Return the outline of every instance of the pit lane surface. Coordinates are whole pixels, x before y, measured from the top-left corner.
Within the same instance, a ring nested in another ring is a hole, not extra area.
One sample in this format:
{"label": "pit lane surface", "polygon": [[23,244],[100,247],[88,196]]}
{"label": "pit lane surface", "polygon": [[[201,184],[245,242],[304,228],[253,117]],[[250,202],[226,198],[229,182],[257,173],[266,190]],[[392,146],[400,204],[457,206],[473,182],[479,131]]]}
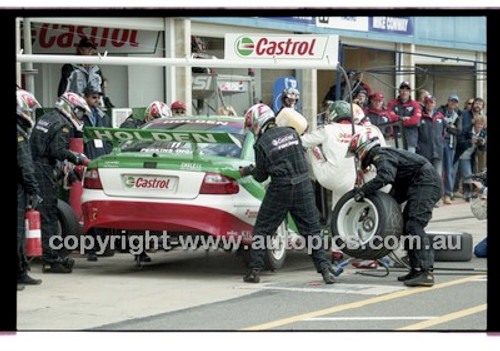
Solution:
{"label": "pit lane surface", "polygon": [[[72,275],[42,274],[38,263],[33,264],[31,275],[44,280],[41,286],[29,286],[18,294],[18,330],[25,330],[235,330],[333,330],[337,331],[366,330],[445,330],[484,331],[486,327],[486,259],[473,258],[470,262],[436,262],[436,268],[453,268],[453,270],[436,270],[436,285],[432,288],[406,288],[395,279],[405,271],[393,269],[388,277],[382,278],[362,276],[352,265],[339,278],[339,283],[327,286],[322,283],[321,276],[314,271],[311,261],[305,252],[291,252],[283,270],[263,273],[261,284],[246,284],[241,279],[246,269],[241,257],[219,251],[205,252],[172,251],[151,253],[153,261],[141,268],[135,267],[132,256],[124,253],[100,258],[98,262],[89,262],[75,253],[76,264]],[[436,209],[429,229],[470,232],[476,243],[484,237],[486,222],[481,222],[472,217],[467,203],[460,203]]]}

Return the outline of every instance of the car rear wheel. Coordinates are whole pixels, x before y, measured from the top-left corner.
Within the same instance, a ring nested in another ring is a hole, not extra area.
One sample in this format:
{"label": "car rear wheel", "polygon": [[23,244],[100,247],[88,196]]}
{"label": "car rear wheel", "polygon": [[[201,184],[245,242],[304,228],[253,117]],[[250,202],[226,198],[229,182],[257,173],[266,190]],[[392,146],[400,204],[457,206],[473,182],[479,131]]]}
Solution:
{"label": "car rear wheel", "polygon": [[284,221],[278,228],[276,232],[272,237],[272,247],[266,250],[265,261],[267,269],[272,270],[280,269],[283,265],[285,261],[288,238],[288,234],[287,225]]}
{"label": "car rear wheel", "polygon": [[401,211],[399,206],[395,200],[389,195],[383,192],[378,191],[371,195],[366,197],[363,201],[357,202],[353,199],[354,193],[354,189],[344,195],[338,202],[334,208],[331,225],[332,233],[335,243],[341,251],[350,256],[356,258],[374,260],[385,256],[395,249],[399,246],[399,238],[402,234],[404,225]]}
{"label": "car rear wheel", "polygon": [[[271,239],[272,247],[266,249],[264,260],[265,264],[265,268],[268,270],[276,270],[281,268],[284,264],[286,258],[286,254],[288,237],[288,227],[285,220],[278,228],[276,232]],[[237,255],[242,256],[246,266],[249,267],[251,260],[251,253],[250,246],[241,246],[237,251]]]}
{"label": "car rear wheel", "polygon": [[[82,230],[78,220],[73,210],[69,204],[62,200],[58,199],[57,205],[58,227],[58,234],[64,239],[69,235],[74,236],[77,240],[82,234]],[[64,257],[72,252],[64,248],[60,251]],[[68,240],[68,243],[73,243],[73,241]]]}

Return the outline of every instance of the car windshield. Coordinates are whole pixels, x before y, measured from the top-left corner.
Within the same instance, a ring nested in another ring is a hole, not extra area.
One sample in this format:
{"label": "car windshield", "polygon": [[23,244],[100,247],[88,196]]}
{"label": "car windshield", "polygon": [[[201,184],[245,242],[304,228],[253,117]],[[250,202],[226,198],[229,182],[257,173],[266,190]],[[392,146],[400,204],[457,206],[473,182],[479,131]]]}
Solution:
{"label": "car windshield", "polygon": [[[242,123],[214,120],[184,120],[164,119],[155,121],[147,125],[142,129],[147,129],[179,131],[194,131],[217,132],[224,132],[229,133],[239,142],[239,146],[233,143],[196,143],[196,148],[198,155],[212,155],[239,158],[241,156],[242,148],[246,134]],[[190,142],[168,141],[127,141],[121,144],[121,152],[137,152],[167,154],[193,154],[193,148],[194,144]]]}

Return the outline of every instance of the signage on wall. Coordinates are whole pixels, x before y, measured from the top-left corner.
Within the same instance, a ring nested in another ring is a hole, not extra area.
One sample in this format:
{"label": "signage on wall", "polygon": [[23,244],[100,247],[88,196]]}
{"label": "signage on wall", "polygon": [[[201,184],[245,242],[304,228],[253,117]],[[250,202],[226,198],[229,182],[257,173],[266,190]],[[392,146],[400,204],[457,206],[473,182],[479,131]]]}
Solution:
{"label": "signage on wall", "polygon": [[379,32],[400,34],[413,35],[413,25],[412,21],[410,17],[399,17],[381,16],[376,17],[370,17],[369,24],[370,31],[374,31]]}
{"label": "signage on wall", "polygon": [[33,41],[32,45],[34,54],[74,54],[79,41],[84,37],[86,37],[93,41],[97,46],[97,51],[103,53],[106,51],[111,54],[138,54],[155,53],[158,44],[160,32],[154,31],[143,31],[131,29],[82,26],[44,23],[40,25],[32,28],[32,35]]}
{"label": "signage on wall", "polygon": [[225,35],[225,59],[260,59],[264,60],[285,59],[315,60],[324,61],[337,62],[338,58],[338,35],[332,35],[265,35],[257,34],[259,35],[231,34]]}
{"label": "signage on wall", "polygon": [[368,17],[351,16],[337,17],[328,17],[325,16],[321,17],[316,17],[316,27],[331,28],[347,30],[364,31],[368,31]]}
{"label": "signage on wall", "polygon": [[376,32],[390,34],[395,34],[414,35],[414,27],[412,17],[375,16],[374,17],[352,16],[338,16],[334,17],[326,16],[311,17],[303,16],[297,16],[295,17],[270,17],[270,19],[278,19],[283,21],[287,21],[292,23],[314,25],[317,27],[344,30],[348,30],[368,32]]}

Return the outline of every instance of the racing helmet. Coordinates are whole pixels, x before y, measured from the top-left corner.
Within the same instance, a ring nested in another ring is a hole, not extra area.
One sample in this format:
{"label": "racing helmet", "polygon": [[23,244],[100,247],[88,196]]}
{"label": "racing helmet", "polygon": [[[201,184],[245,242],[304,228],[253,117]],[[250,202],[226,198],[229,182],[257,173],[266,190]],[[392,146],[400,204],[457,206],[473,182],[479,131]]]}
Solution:
{"label": "racing helmet", "polygon": [[25,122],[28,128],[32,128],[35,123],[35,109],[42,107],[33,94],[23,89],[17,89],[16,93],[17,107],[17,115],[21,120]]}
{"label": "racing helmet", "polygon": [[145,122],[150,122],[158,118],[171,117],[172,115],[171,109],[168,106],[168,105],[161,101],[153,101],[147,108],[145,112],[144,119]]}
{"label": "racing helmet", "polygon": [[281,110],[276,118],[276,124],[281,127],[290,127],[295,129],[299,135],[302,135],[306,130],[308,126],[307,120],[304,116],[294,109],[285,107]]}
{"label": "racing helmet", "polygon": [[285,88],[282,93],[281,98],[281,100],[283,107],[292,107],[296,104],[300,97],[300,94],[298,90],[294,88]]}
{"label": "racing helmet", "polygon": [[335,101],[331,104],[330,105],[328,109],[328,120],[330,123],[334,122],[338,122],[342,120],[350,120],[351,117],[349,104],[347,101],[341,100],[337,100],[339,101]]}
{"label": "racing helmet", "polygon": [[376,146],[380,146],[380,141],[378,137],[369,138],[368,133],[365,131],[359,132],[353,135],[349,145],[346,157],[351,157],[354,155],[362,162],[368,154],[371,149]]}
{"label": "racing helmet", "polygon": [[245,127],[250,128],[255,136],[258,137],[262,131],[265,126],[270,122],[275,121],[275,115],[273,111],[269,106],[265,104],[260,103],[252,106],[248,109],[245,115]]}
{"label": "racing helmet", "polygon": [[75,93],[71,92],[67,92],[58,97],[56,101],[55,106],[75,127],[77,131],[82,131],[84,125],[82,119],[84,115],[91,115],[91,111],[85,99],[81,96]]}
{"label": "racing helmet", "polygon": [[[339,100],[332,103],[329,108],[329,114],[328,119],[330,123],[335,122],[339,122],[343,120],[351,120],[351,110],[350,106],[348,102],[343,100]],[[352,108],[353,119],[355,124],[360,124],[365,117],[365,115],[362,109],[358,104],[351,104]]]}

